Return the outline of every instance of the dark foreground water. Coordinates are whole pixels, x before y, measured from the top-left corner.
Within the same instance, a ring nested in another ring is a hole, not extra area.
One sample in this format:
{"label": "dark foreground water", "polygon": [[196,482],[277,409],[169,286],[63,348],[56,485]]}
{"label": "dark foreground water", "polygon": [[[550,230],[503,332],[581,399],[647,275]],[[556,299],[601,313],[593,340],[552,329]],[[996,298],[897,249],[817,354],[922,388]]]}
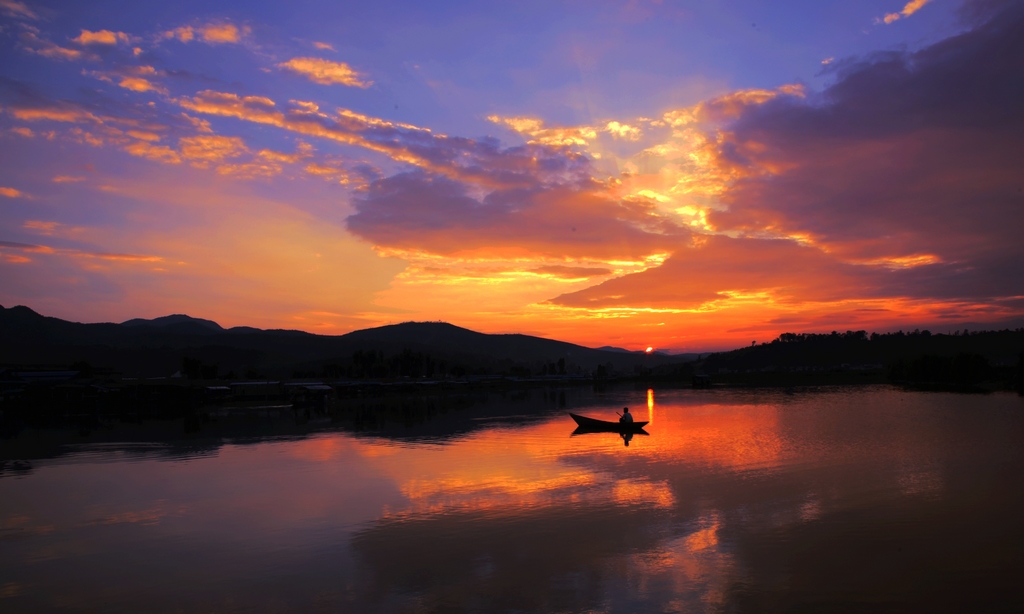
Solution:
{"label": "dark foreground water", "polygon": [[[25,430],[0,444],[0,611],[211,612],[341,611],[354,612],[515,611],[529,612],[1024,611],[1024,400],[1014,395],[964,395],[902,392],[881,387],[814,391],[623,391],[598,394],[584,389],[543,390],[343,407],[330,418],[267,411],[242,417],[226,414],[186,435],[181,423],[100,428],[86,435]],[[635,436],[628,448],[617,434],[573,436],[569,410],[607,418],[625,404],[651,423],[648,436]]]}

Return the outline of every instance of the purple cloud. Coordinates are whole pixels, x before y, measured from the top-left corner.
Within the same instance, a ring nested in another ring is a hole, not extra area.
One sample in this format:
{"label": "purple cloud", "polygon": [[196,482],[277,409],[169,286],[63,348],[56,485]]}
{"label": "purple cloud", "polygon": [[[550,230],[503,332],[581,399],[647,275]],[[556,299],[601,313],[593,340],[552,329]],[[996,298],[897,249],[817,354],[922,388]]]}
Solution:
{"label": "purple cloud", "polygon": [[662,219],[653,208],[640,204],[615,200],[586,184],[555,184],[497,190],[475,197],[467,185],[439,175],[417,170],[374,181],[354,202],[357,212],[346,219],[350,231],[381,246],[449,255],[481,249],[496,255],[529,254],[558,258],[639,259],[677,244],[690,233]]}

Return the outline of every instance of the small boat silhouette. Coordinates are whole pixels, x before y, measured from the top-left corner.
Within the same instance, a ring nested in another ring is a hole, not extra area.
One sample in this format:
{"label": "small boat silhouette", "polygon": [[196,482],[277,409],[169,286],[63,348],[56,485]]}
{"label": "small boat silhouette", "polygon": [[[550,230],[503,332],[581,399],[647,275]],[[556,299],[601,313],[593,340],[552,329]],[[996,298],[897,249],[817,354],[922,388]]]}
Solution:
{"label": "small boat silhouette", "polygon": [[571,413],[569,414],[578,425],[577,432],[611,432],[620,433],[629,432],[646,434],[642,428],[647,425],[649,421],[624,422],[600,420]]}

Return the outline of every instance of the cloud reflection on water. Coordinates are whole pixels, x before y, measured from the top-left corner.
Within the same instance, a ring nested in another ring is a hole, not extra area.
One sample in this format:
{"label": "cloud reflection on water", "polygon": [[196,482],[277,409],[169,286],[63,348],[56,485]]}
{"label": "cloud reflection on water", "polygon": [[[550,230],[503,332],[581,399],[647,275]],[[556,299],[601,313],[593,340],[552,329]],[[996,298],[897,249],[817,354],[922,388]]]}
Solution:
{"label": "cloud reflection on water", "polygon": [[[691,518],[689,510],[700,507],[695,489],[677,487],[671,474],[709,468],[726,473],[770,466],[784,454],[775,405],[717,404],[684,407],[670,403],[655,409],[651,393],[649,412],[658,414],[656,436],[638,439],[626,450],[616,434],[568,438],[572,425],[566,416],[523,428],[501,428],[474,433],[454,445],[421,447],[403,450],[401,455],[373,456],[367,459],[383,475],[388,476],[408,501],[402,509],[390,508],[371,527],[357,533],[353,543],[377,590],[400,595],[426,593],[440,605],[472,609],[474,602],[459,599],[484,591],[492,602],[533,610],[561,608],[546,588],[561,585],[572,602],[599,609],[610,596],[600,589],[621,584],[622,598],[646,595],[652,606],[670,593],[692,604],[720,604],[726,583],[734,578],[734,558],[718,540],[722,522],[716,509],[707,509]],[[544,590],[494,586],[480,588],[481,580],[468,570],[453,574],[442,570],[484,557],[488,562],[488,578],[518,577],[514,587],[539,584]],[[675,523],[684,524],[683,535],[673,537]],[[581,550],[580,541],[596,543]],[[581,568],[588,581],[578,578]],[[471,589],[464,578],[473,578]]]}
{"label": "cloud reflection on water", "polygon": [[[113,462],[92,451],[54,463],[42,459],[28,476],[0,479],[0,571],[15,586],[2,597],[16,611],[73,604],[103,608],[112,600],[149,609],[185,609],[207,603],[256,608],[271,601],[286,610],[324,605],[361,612],[447,610],[597,611],[767,609],[841,601],[861,589],[878,603],[940,603],[957,595],[912,571],[925,565],[947,580],[975,567],[997,571],[973,582],[998,604],[1007,594],[998,574],[1024,567],[1014,562],[1022,531],[1006,520],[1024,510],[1020,495],[1006,488],[1009,467],[1020,467],[1019,436],[1023,431],[1018,397],[908,394],[877,388],[820,393],[664,391],[648,409],[656,418],[650,437],[637,437],[627,449],[615,433],[572,437],[573,422],[560,413],[534,422],[498,422],[430,442],[335,432],[255,443],[227,442],[213,453],[166,462],[150,456]],[[644,390],[580,396],[572,410],[599,417],[624,404],[640,406]],[[997,507],[978,505],[981,497],[1001,497]],[[528,408],[538,402],[527,393],[517,402]]]}

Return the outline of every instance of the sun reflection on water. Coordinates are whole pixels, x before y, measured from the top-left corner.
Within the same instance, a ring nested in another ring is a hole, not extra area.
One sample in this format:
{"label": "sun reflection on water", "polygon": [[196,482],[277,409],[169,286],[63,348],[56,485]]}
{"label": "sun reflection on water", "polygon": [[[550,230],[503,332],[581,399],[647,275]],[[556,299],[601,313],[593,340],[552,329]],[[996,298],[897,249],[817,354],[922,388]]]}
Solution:
{"label": "sun reflection on water", "polygon": [[[949,498],[954,488],[966,488],[960,502],[972,501],[977,491],[948,472],[949,463],[979,462],[1022,430],[1003,424],[1020,413],[994,411],[991,425],[973,431],[959,417],[967,412],[936,413],[935,403],[970,404],[972,421],[986,416],[975,405],[1002,403],[999,398],[903,397],[894,392],[793,396],[670,391],[638,390],[608,395],[528,395],[516,402],[526,407],[548,402],[543,411],[493,420],[443,439],[421,441],[334,430],[246,444],[225,441],[202,454],[172,459],[142,454],[130,462],[102,460],[122,453],[83,451],[62,460],[33,462],[32,472],[16,478],[0,475],[0,573],[11,586],[43,586],[81,604],[102,606],[105,593],[121,591],[125,603],[153,603],[154,590],[176,591],[186,577],[191,591],[236,591],[258,577],[265,583],[298,570],[311,591],[343,577],[339,603],[367,605],[366,610],[480,609],[480,603],[497,603],[525,611],[714,611],[729,608],[738,585],[775,583],[780,576],[774,555],[782,544],[792,552],[831,556],[821,539],[844,540],[850,527],[828,528],[849,516],[857,531],[875,531],[879,542],[901,540],[906,530],[931,539],[933,528],[902,519],[896,532],[863,510],[893,501],[896,513]],[[649,436],[637,435],[626,448],[617,433],[570,436],[575,426],[566,411],[610,419],[624,403],[638,407],[646,396]],[[129,565],[141,549],[174,580],[157,590],[152,570]],[[128,578],[122,588],[94,589],[112,574]],[[203,580],[219,574],[234,578],[232,589]],[[1011,498],[1004,509],[1020,511],[1019,500]],[[1020,456],[992,456],[1002,465]],[[998,475],[987,464],[976,475]],[[800,572],[812,578],[816,565]]]}

